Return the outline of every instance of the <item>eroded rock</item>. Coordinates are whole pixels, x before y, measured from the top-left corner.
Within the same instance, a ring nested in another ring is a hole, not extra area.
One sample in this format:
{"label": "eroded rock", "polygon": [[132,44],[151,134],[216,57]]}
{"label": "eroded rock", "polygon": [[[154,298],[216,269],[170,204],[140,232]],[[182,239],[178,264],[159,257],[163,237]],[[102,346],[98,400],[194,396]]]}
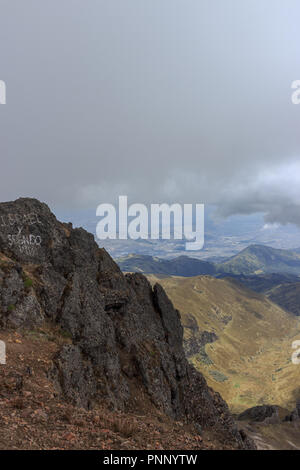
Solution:
{"label": "eroded rock", "polygon": [[99,249],[92,235],[81,229],[73,229],[71,225],[58,222],[47,206],[34,199],[20,199],[15,202],[0,204],[0,319],[2,327],[26,327],[36,325],[47,319],[58,324],[69,333],[72,344],[64,346],[54,359],[54,366],[50,374],[60,390],[68,400],[80,406],[91,408],[98,400],[104,400],[113,408],[124,409],[135,406],[137,400],[151,403],[172,417],[198,423],[202,427],[212,427],[224,441],[237,448],[251,448],[254,444],[239,433],[225,403],[220,396],[208,387],[203,376],[187,362],[183,348],[183,329],[180,322],[180,316],[160,285],[151,286],[145,277],[139,274],[123,275],[118,267],[104,249]]}

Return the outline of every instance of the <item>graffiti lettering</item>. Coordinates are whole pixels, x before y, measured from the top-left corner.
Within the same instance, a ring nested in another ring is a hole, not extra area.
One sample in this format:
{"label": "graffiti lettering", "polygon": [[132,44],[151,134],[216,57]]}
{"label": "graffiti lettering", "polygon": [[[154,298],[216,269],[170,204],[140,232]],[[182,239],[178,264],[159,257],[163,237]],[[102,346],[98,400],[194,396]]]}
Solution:
{"label": "graffiti lettering", "polygon": [[33,212],[34,213],[24,214],[12,214],[4,215],[0,216],[0,226],[3,227],[10,227],[15,225],[16,223],[18,226],[29,225],[42,224],[42,223],[37,214]]}

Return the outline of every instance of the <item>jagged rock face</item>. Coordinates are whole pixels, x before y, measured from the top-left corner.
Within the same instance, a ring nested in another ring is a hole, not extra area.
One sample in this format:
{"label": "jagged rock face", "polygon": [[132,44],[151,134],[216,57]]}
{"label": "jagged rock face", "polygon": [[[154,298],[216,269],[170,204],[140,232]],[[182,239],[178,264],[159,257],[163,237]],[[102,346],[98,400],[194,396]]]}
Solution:
{"label": "jagged rock face", "polygon": [[271,418],[273,423],[280,422],[278,407],[275,405],[263,405],[261,406],[257,406],[247,409],[238,416],[238,420],[248,420],[254,422],[265,422],[267,419],[269,423]]}
{"label": "jagged rock face", "polygon": [[300,419],[300,399],[298,399],[296,403],[296,407],[293,411],[292,413],[287,416],[286,415],[285,421],[299,421]]}
{"label": "jagged rock face", "polygon": [[215,342],[219,337],[213,332],[205,331],[207,330],[200,331],[196,320],[193,315],[190,314],[186,316],[184,327],[190,331],[190,335],[186,338],[185,338],[183,343],[186,356],[189,358],[201,351],[203,355],[206,355],[205,349],[205,345],[211,343]]}
{"label": "jagged rock face", "polygon": [[54,359],[54,367],[50,374],[61,389],[67,399],[81,406],[90,407],[100,399],[105,399],[111,406],[124,409],[140,397],[144,396],[170,416],[190,419],[204,426],[213,426],[226,441],[239,448],[252,447],[248,439],[242,439],[228,411],[227,406],[220,396],[209,389],[202,375],[194,370],[187,362],[183,349],[183,332],[178,311],[177,312],[159,284],[152,288],[145,277],[137,274],[124,276],[105,250],[99,249],[92,235],[81,229],[73,229],[71,225],[58,222],[47,206],[34,199],[20,199],[14,202],[0,204],[0,320],[2,328],[32,327],[47,320],[60,324],[71,336],[72,344],[64,346]]}

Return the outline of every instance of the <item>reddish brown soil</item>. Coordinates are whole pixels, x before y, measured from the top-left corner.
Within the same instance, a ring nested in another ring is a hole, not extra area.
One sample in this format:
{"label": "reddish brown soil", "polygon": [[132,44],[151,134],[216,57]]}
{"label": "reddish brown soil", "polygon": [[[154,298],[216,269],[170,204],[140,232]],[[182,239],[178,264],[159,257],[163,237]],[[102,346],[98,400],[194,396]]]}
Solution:
{"label": "reddish brown soil", "polygon": [[69,341],[59,330],[47,327],[37,331],[11,332],[0,332],[0,339],[7,343],[7,365],[0,365],[0,449],[113,449],[165,449],[210,449],[219,448],[213,435],[205,431],[200,437],[194,425],[186,425],[180,422],[175,422],[148,404],[138,412],[130,413],[111,411],[103,404],[90,411],[72,406],[63,400],[46,374],[51,367],[53,356],[61,344]]}

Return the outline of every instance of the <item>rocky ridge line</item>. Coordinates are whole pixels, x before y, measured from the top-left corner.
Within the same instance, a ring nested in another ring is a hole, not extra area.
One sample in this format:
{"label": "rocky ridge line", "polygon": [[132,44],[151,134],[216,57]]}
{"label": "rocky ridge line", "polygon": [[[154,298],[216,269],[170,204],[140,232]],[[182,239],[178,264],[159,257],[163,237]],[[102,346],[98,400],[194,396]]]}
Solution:
{"label": "rocky ridge line", "polygon": [[235,448],[253,448],[253,444],[244,433],[239,432],[226,404],[218,394],[208,387],[203,376],[187,362],[183,349],[183,332],[179,314],[159,284],[152,287],[144,276],[139,274],[123,274],[104,249],[99,249],[92,235],[80,228],[73,229],[72,225],[58,222],[47,206],[34,199],[22,198],[12,202],[0,204],[0,325],[2,329],[32,328],[47,321],[58,324],[71,337],[71,344],[63,346],[53,360],[54,366],[49,373],[64,397],[76,405],[90,409],[103,400],[111,408],[123,410],[136,409],[140,406],[154,406],[175,419],[182,419],[214,430],[219,442]]}

